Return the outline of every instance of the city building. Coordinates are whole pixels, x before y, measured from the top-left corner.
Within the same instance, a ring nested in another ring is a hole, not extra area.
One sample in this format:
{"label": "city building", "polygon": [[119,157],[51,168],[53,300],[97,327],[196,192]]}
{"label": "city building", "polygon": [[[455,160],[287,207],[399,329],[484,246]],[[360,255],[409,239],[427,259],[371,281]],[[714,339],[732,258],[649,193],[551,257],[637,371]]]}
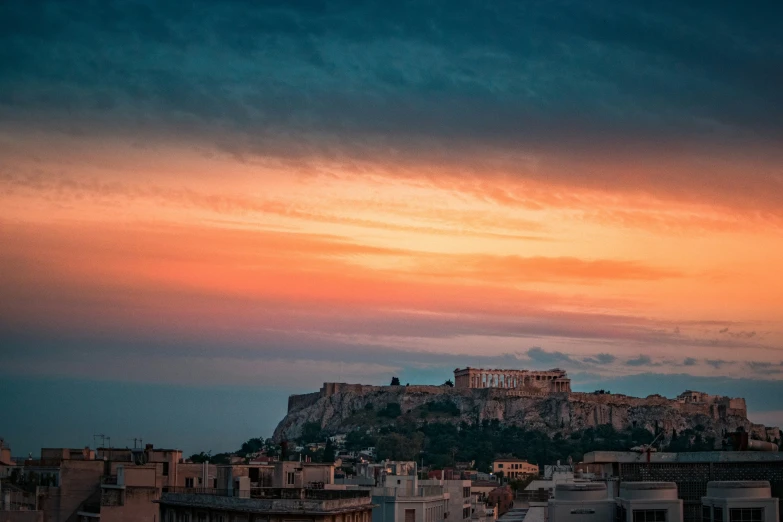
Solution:
{"label": "city building", "polygon": [[557,368],[545,371],[505,369],[488,369],[467,367],[463,369],[455,369],[454,374],[455,388],[492,388],[515,389],[550,393],[571,392],[570,381],[565,370]]}
{"label": "city building", "polygon": [[498,459],[492,462],[492,468],[493,472],[495,475],[502,473],[504,478],[511,479],[521,479],[533,475],[538,475],[539,471],[539,467],[535,464],[531,464],[524,460],[515,458],[510,458],[506,459]]}
{"label": "city building", "polygon": [[[620,484],[620,493],[617,499],[616,512],[614,519],[617,522],[683,522],[683,501],[678,498],[678,489],[676,484],[672,482],[629,482]],[[606,522],[611,522],[608,518]]]}
{"label": "city building", "polygon": [[471,484],[471,480],[426,479],[428,480],[420,480],[419,484],[423,486],[441,486],[444,492],[448,493],[448,507],[446,511],[446,515],[443,520],[447,522],[463,522],[469,520],[472,514],[472,505]]}
{"label": "city building", "polygon": [[439,522],[444,520],[448,515],[450,496],[441,485],[432,485],[424,486],[420,485],[416,475],[384,475],[382,486],[371,488],[373,507],[372,522]]}
{"label": "city building", "polygon": [[208,492],[164,492],[158,501],[160,522],[280,522],[286,521],[329,522],[372,522],[372,503],[369,491],[293,488],[253,488],[246,494],[239,494],[231,489],[221,489]]}
{"label": "city building", "polygon": [[783,495],[783,453],[767,451],[713,451],[673,453],[663,452],[646,453],[598,451],[587,453],[584,457],[584,463],[589,465],[596,479],[607,480],[612,489],[611,496],[618,496],[623,483],[628,482],[674,482],[677,486],[678,496],[683,502],[683,522],[701,522],[703,517],[702,502],[708,495],[708,483],[715,481],[769,481],[771,496],[778,499]]}
{"label": "city building", "polygon": [[771,489],[769,481],[712,481],[707,484],[707,493],[702,499],[702,522],[779,522],[779,499],[771,496]]}
{"label": "city building", "polygon": [[554,498],[548,501],[547,510],[547,517],[549,522],[611,522],[615,515],[615,501],[608,497],[606,484],[599,482],[578,484],[559,484],[555,486]]}

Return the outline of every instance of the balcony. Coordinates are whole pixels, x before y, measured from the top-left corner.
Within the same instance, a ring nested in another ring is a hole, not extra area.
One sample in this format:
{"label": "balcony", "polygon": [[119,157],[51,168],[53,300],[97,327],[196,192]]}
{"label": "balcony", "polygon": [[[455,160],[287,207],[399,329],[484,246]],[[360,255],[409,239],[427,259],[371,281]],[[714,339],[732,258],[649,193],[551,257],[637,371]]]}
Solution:
{"label": "balcony", "polygon": [[247,490],[235,490],[207,488],[169,487],[164,489],[164,493],[217,496],[228,496],[236,498],[288,500],[334,500],[364,498],[370,498],[370,492],[365,490],[341,490],[294,488],[251,488]]}
{"label": "balcony", "polygon": [[244,511],[257,512],[287,513],[294,512],[327,513],[339,510],[368,508],[372,506],[369,491],[353,490],[318,490],[298,488],[251,488],[247,490],[228,490],[224,489],[171,487],[165,489],[158,502],[165,505],[176,506],[201,507],[211,509],[239,509]]}

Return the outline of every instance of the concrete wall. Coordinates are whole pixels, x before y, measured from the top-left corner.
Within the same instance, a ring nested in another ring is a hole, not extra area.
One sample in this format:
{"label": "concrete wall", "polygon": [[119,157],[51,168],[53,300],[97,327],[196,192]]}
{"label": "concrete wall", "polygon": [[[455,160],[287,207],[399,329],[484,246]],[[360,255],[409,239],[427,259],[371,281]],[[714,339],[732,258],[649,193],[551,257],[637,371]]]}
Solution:
{"label": "concrete wall", "polygon": [[0,511],[0,522],[44,522],[44,511]]}
{"label": "concrete wall", "polygon": [[155,522],[158,520],[159,508],[155,502],[159,497],[157,488],[143,487],[127,487],[124,492],[124,501],[122,505],[102,505],[100,515],[101,522]]}
{"label": "concrete wall", "polygon": [[92,496],[100,493],[100,478],[103,473],[104,461],[90,461],[64,460],[60,469],[60,488],[38,488],[44,494],[39,506],[45,513],[46,522],[64,522],[79,508],[82,503]]}
{"label": "concrete wall", "polygon": [[608,522],[613,520],[615,509],[615,502],[607,499],[603,500],[581,501],[560,501],[556,499],[551,499],[548,504],[548,522]]}

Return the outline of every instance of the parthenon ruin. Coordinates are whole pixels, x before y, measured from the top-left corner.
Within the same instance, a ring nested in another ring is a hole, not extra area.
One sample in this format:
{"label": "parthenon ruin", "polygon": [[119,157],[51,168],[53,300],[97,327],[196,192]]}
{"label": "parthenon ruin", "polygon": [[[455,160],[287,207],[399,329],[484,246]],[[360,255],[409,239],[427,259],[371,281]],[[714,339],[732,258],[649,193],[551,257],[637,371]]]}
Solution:
{"label": "parthenon ruin", "polygon": [[532,389],[554,393],[571,391],[570,384],[566,371],[557,368],[545,371],[496,369],[480,369],[467,367],[463,369],[455,369],[455,387],[460,388],[479,388]]}

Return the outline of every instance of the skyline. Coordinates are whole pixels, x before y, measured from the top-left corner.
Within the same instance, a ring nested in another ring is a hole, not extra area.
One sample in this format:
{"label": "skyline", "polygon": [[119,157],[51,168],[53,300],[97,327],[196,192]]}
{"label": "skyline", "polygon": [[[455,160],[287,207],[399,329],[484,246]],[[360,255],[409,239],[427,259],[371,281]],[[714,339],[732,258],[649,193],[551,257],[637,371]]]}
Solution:
{"label": "skyline", "polygon": [[[445,380],[456,366],[565,368],[574,380],[574,390],[675,394],[689,388],[748,398],[749,418],[783,426],[783,279],[777,274],[783,263],[783,52],[775,26],[783,6],[748,7],[720,1],[703,10],[673,2],[548,2],[475,4],[365,3],[194,2],[189,6],[140,0],[97,2],[78,8],[66,2],[3,2],[0,9],[0,382],[20,424],[1,433],[15,449],[46,428],[45,416],[63,417],[62,436],[72,441],[84,429],[112,430],[198,450],[224,451],[275,426],[289,393],[316,390],[325,380],[384,384],[397,375],[405,382]],[[212,422],[191,420],[204,434],[166,425],[166,411],[195,412],[208,403]],[[128,404],[135,427],[101,407],[101,397]],[[94,411],[80,411],[79,399],[92,404]],[[156,405],[155,392],[170,399]]]}

